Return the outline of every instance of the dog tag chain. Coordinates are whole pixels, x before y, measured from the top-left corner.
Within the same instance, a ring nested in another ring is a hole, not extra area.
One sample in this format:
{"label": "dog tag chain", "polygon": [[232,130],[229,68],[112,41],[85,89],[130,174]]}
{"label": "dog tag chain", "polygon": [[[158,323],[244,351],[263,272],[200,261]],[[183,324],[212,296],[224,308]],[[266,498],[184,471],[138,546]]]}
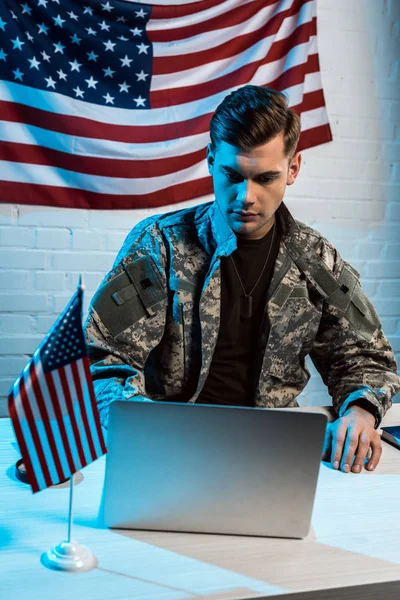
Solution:
{"label": "dog tag chain", "polygon": [[275,223],[274,221],[272,236],[270,245],[267,257],[264,264],[261,272],[255,284],[249,293],[247,294],[244,288],[243,283],[240,277],[232,255],[230,257],[238,279],[244,293],[240,296],[240,316],[243,318],[252,318],[252,294],[260,281],[262,276],[264,272],[269,259],[273,243],[275,231]]}

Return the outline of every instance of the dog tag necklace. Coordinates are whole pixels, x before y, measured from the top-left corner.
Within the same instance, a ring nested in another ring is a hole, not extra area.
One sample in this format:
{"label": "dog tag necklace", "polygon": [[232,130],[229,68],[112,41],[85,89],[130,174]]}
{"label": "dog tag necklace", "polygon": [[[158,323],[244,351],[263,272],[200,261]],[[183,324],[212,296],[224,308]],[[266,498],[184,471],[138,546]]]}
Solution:
{"label": "dog tag necklace", "polygon": [[232,255],[230,257],[238,279],[244,293],[240,296],[240,313],[241,317],[246,318],[251,318],[252,314],[252,294],[260,281],[262,276],[264,272],[269,259],[273,243],[275,230],[275,222],[274,222],[271,241],[267,257],[264,264],[261,272],[255,284],[249,293],[247,294],[244,288],[243,283],[240,277]]}

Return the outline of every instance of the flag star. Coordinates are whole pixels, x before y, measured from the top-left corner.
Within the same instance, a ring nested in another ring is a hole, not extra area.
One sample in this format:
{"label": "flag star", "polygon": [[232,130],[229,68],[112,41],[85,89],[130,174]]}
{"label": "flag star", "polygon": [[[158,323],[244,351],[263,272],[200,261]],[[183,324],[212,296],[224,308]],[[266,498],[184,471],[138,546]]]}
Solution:
{"label": "flag star", "polygon": [[66,20],[62,19],[60,15],[58,13],[57,17],[52,17],[55,23],[55,26],[58,26],[62,28],[65,21]]}
{"label": "flag star", "polygon": [[139,45],[137,45],[137,47],[139,50],[139,54],[145,53],[147,56],[147,50],[150,46],[143,43]]}
{"label": "flag star", "polygon": [[10,13],[13,19],[18,20],[18,18],[16,14],[12,11],[10,11]]}
{"label": "flag star", "polygon": [[76,33],[75,32],[73,36],[70,36],[71,42],[76,44],[79,45],[82,40],[82,39],[78,37]]}
{"label": "flag star", "polygon": [[45,80],[47,83],[47,88],[51,87],[51,88],[55,89],[55,85],[56,83],[52,78],[50,75],[47,79],[46,77]]}
{"label": "flag star", "polygon": [[108,67],[107,69],[103,69],[105,76],[106,77],[108,76],[112,78],[114,73],[116,72],[110,69],[112,68]]}
{"label": "flag star", "polygon": [[107,105],[109,103],[114,104],[114,99],[116,98],[112,97],[108,92],[105,96],[101,96],[105,99]]}
{"label": "flag star", "polygon": [[124,41],[129,41],[129,39],[121,35],[121,36],[118,37],[119,40]]}
{"label": "flag star", "polygon": [[71,12],[67,12],[67,13],[72,20],[78,21],[78,16],[73,13],[73,11],[69,11]]}
{"label": "flag star", "polygon": [[18,80],[22,81],[22,76],[23,78],[24,73],[22,73],[17,67],[17,69],[13,71],[14,77],[15,80],[20,79]]}
{"label": "flag star", "polygon": [[31,58],[33,59],[28,59],[28,63],[29,62],[31,63],[30,68],[30,69],[34,68],[38,70],[39,70],[39,67],[40,63],[41,62],[37,61],[36,57]]}
{"label": "flag star", "polygon": [[102,23],[99,24],[101,29],[102,30],[106,30],[108,32],[110,28],[110,25],[106,24],[104,20],[103,19]]}
{"label": "flag star", "polygon": [[13,50],[17,49],[21,51],[22,51],[22,45],[23,45],[26,43],[19,40],[19,37],[17,37],[13,40],[12,38],[11,41],[13,44]]}
{"label": "flag star", "polygon": [[38,7],[43,6],[46,8],[48,3],[48,0],[38,0]]}
{"label": "flag star", "polygon": [[121,17],[117,17],[116,21],[119,22],[126,23],[127,21],[124,16],[119,16]]}
{"label": "flag star", "polygon": [[113,8],[107,0],[107,3],[103,4],[102,5],[102,11],[106,11],[109,12],[114,9],[114,6]]}
{"label": "flag star", "polygon": [[140,17],[145,18],[146,16],[146,14],[144,10],[142,9],[139,11],[135,11],[137,17],[140,18]]}
{"label": "flag star", "polygon": [[85,28],[88,33],[88,35],[92,35],[96,36],[97,34],[97,32],[90,27],[89,28]]}
{"label": "flag star", "polygon": [[59,5],[60,4],[60,0],[52,0],[52,2],[54,2],[58,4]]}
{"label": "flag star", "polygon": [[0,27],[4,32],[5,30],[5,25],[8,23],[4,21],[3,21],[1,17],[0,18]]}
{"label": "flag star", "polygon": [[61,69],[56,73],[59,75],[59,79],[61,80],[65,80],[66,82],[67,78],[67,74],[65,74]]}
{"label": "flag star", "polygon": [[125,57],[121,59],[122,58],[118,59],[121,61],[121,67],[128,66],[126,67],[130,67],[130,63],[133,62],[133,59],[129,59],[127,55],[125,55]]}
{"label": "flag star", "polygon": [[41,54],[43,58],[43,60],[44,60],[48,62],[50,62],[50,56],[44,51],[42,51]]}
{"label": "flag star", "polygon": [[91,76],[90,79],[85,79],[86,83],[88,84],[88,88],[92,88],[96,89],[96,84],[97,86],[98,81],[94,80],[93,76]]}
{"label": "flag star", "polygon": [[65,45],[64,47],[61,43],[62,42],[58,42],[57,44],[54,43],[52,44],[55,48],[54,52],[64,54]]}
{"label": "flag star", "polygon": [[0,49],[0,60],[2,60],[6,61],[6,57],[9,55],[2,50],[4,49]]}
{"label": "flag star", "polygon": [[48,35],[48,31],[49,27],[47,27],[43,22],[41,25],[37,25],[39,30],[39,34],[44,33],[46,35]]}
{"label": "flag star", "polygon": [[112,43],[111,40],[106,41],[108,42],[103,42],[103,45],[105,45],[105,49],[106,51],[109,50],[114,52],[114,47],[116,44],[117,43]]}
{"label": "flag star", "polygon": [[86,53],[88,57],[88,60],[91,61],[97,62],[97,59],[99,55],[95,54],[92,50],[90,53]]}
{"label": "flag star", "polygon": [[144,106],[146,100],[140,96],[138,98],[134,98],[134,100],[136,103],[136,107],[143,106]]}
{"label": "flag star", "polygon": [[23,9],[22,14],[29,13],[27,14],[31,15],[32,10],[33,9],[26,4],[23,4],[22,7]]}
{"label": "flag star", "polygon": [[150,75],[147,73],[145,73],[142,69],[140,73],[136,73],[138,83],[140,81],[146,81],[146,78]]}
{"label": "flag star", "polygon": [[76,59],[72,62],[69,61],[69,63],[71,66],[71,72],[74,71],[80,72],[80,66],[81,68],[82,64],[78,63]]}
{"label": "flag star", "polygon": [[122,84],[118,84],[118,85],[120,88],[120,92],[128,92],[128,90],[131,86],[126,84],[128,83],[125,80]]}
{"label": "flag star", "polygon": [[76,93],[76,97],[78,97],[83,98],[84,96],[84,91],[80,90],[79,86],[78,86],[72,90]]}
{"label": "flag star", "polygon": [[93,11],[92,8],[88,7],[89,6],[84,6],[84,10],[83,14],[90,14],[91,16],[93,15]]}
{"label": "flag star", "polygon": [[28,32],[26,32],[26,36],[27,38],[30,42],[34,41],[34,37]]}
{"label": "flag star", "polygon": [[133,36],[140,36],[143,30],[139,29],[136,26],[134,29],[130,29],[131,33],[132,31]]}

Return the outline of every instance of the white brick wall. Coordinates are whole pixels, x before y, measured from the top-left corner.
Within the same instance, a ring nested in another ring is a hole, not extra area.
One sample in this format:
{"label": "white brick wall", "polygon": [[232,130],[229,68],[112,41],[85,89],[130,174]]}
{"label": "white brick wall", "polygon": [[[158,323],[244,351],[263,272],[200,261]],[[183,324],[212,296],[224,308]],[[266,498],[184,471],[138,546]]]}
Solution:
{"label": "white brick wall", "polygon": [[[304,152],[300,179],[287,191],[286,202],[295,216],[318,230],[334,243],[340,252],[360,273],[364,287],[377,309],[399,361],[400,352],[400,85],[398,69],[400,2],[391,0],[318,0],[318,25],[320,58],[326,101],[334,138],[333,142]],[[24,366],[29,356],[67,302],[76,286],[79,273],[84,272],[86,287],[86,307],[104,274],[111,266],[117,252],[131,227],[150,214],[173,210],[175,205],[154,210],[110,211],[64,210],[29,206],[0,204],[0,372],[0,415],[6,412],[5,397],[11,384]],[[328,404],[330,399],[318,375],[311,365],[312,377],[300,401],[307,404]],[[181,207],[195,204],[187,201]]]}

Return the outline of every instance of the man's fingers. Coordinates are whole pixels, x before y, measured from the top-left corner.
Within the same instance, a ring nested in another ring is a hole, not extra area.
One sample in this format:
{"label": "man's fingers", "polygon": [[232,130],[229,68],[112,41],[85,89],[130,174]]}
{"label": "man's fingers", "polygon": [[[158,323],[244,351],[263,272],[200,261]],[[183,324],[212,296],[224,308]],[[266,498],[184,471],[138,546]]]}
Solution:
{"label": "man's fingers", "polygon": [[346,436],[346,426],[341,426],[336,429],[335,433],[333,433],[332,438],[331,463],[334,469],[339,469],[340,461],[342,456],[343,448]]}
{"label": "man's fingers", "polygon": [[362,470],[366,456],[367,456],[370,445],[370,441],[368,432],[364,429],[359,436],[359,441],[356,453],[356,457],[353,464],[351,468],[352,472],[356,473],[360,473]]}
{"label": "man's fingers", "polygon": [[370,444],[372,451],[371,455],[368,461],[367,468],[369,470],[373,470],[379,462],[382,452],[382,445],[380,436],[375,431],[375,434],[371,440]]}
{"label": "man's fingers", "polygon": [[[341,470],[348,473],[351,469],[356,451],[359,446],[361,454],[364,450],[364,443],[361,439],[361,433],[358,428],[354,427],[347,431],[347,435],[342,457],[340,466]],[[368,448],[368,446],[366,447],[364,456],[364,458]]]}

